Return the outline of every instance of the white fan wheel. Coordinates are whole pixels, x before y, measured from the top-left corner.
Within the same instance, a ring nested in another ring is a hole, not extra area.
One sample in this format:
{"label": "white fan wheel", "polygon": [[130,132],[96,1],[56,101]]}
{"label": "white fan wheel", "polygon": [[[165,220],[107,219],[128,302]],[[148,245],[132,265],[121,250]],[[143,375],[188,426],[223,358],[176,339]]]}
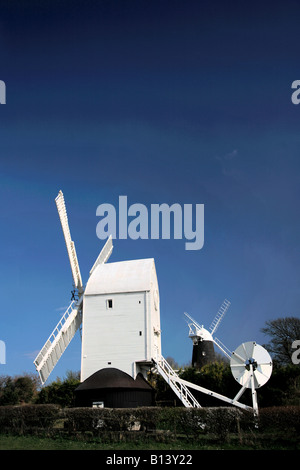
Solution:
{"label": "white fan wheel", "polygon": [[269,379],[272,373],[272,359],[266,349],[254,342],[247,342],[241,344],[231,355],[230,365],[233,376],[240,385],[251,389],[251,375],[253,370],[254,383],[254,387],[258,388],[264,385]]}

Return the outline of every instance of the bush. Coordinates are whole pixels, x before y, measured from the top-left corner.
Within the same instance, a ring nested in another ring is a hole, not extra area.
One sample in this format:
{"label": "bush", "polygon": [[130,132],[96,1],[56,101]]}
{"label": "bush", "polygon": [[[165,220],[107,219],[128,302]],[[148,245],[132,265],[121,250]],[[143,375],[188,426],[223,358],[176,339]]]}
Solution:
{"label": "bush", "polygon": [[38,384],[37,377],[33,375],[25,374],[27,375],[14,377],[6,376],[0,376],[0,406],[11,405],[17,405],[26,403],[30,403],[34,400],[37,395],[37,388]]}
{"label": "bush", "polygon": [[124,431],[139,430],[148,431],[156,427],[156,417],[159,412],[159,408],[107,409],[109,408],[73,408],[65,410],[65,427],[70,432],[81,432],[92,431],[97,434],[97,433],[107,431]]}
{"label": "bush", "polygon": [[238,422],[242,421],[244,414],[240,409],[231,407],[221,407],[217,408],[210,408],[206,409],[206,432],[213,435],[217,437],[221,440],[227,440],[229,433],[236,433],[238,429]]}
{"label": "bush", "polygon": [[70,407],[74,406],[74,391],[80,383],[79,377],[77,377],[75,373],[68,372],[67,377],[62,381],[58,379],[47,386],[44,386],[39,393],[36,400],[36,404],[56,404],[62,407]]}
{"label": "bush", "polygon": [[25,405],[23,406],[6,406],[0,407],[0,428],[2,432],[22,434],[35,432],[35,431],[48,433],[53,427],[54,422],[60,417],[60,408],[55,405]]}
{"label": "bush", "polygon": [[25,405],[23,406],[8,406],[0,407],[0,428],[1,432],[17,434],[25,434],[52,435],[59,432],[67,436],[83,439],[98,437],[104,442],[124,440],[141,440],[151,438],[161,441],[169,441],[180,437],[195,441],[199,439],[217,439],[223,442],[229,439],[229,435],[235,435],[239,437],[251,435],[251,438],[260,438],[265,432],[279,436],[283,439],[292,434],[298,436],[300,429],[300,407],[293,406],[265,408],[260,411],[257,429],[253,414],[234,407],[200,408],[152,407],[125,409],[91,408],[68,408],[62,409],[56,405]]}
{"label": "bush", "polygon": [[283,432],[295,430],[298,435],[300,432],[300,406],[287,406],[285,407],[275,407],[265,408],[261,409],[259,417],[259,425],[262,430],[273,430],[271,431],[279,430]]}

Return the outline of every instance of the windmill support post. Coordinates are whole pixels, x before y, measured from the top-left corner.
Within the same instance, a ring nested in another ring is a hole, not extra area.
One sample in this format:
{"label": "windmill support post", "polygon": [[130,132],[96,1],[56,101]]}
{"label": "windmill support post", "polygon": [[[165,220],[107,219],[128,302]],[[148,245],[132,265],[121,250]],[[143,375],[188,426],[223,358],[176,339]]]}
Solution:
{"label": "windmill support post", "polygon": [[[153,360],[154,365],[159,373],[169,385],[181,400],[185,407],[201,407],[201,406],[189,390],[190,389],[196,390],[230,404],[248,411],[254,411],[254,415],[258,415],[258,412],[256,396],[256,391],[254,387],[254,381],[250,376],[248,381],[241,389],[236,396],[232,399],[216,392],[214,392],[204,387],[192,383],[183,379],[182,380],[161,355],[159,359]],[[253,408],[238,401],[247,388],[250,379],[253,381],[253,385],[254,395],[252,392],[253,402]]]}
{"label": "windmill support post", "polygon": [[249,406],[239,402],[238,400],[244,392],[246,390],[246,386],[242,388],[242,394],[241,392],[237,398],[237,396],[232,399],[229,398],[221,394],[212,391],[203,387],[184,380],[182,379],[178,379],[178,382],[183,384],[187,386],[188,387],[201,392],[207,395],[211,396],[220,400],[231,404],[240,408],[244,409],[248,411],[252,411],[253,409]]}

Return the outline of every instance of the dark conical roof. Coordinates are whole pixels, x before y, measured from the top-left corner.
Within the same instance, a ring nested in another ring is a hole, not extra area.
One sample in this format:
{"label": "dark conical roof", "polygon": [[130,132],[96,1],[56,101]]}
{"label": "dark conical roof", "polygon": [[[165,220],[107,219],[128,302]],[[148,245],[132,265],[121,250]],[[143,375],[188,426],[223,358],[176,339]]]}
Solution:
{"label": "dark conical roof", "polygon": [[142,389],[147,390],[152,389],[152,388],[143,377],[141,374],[137,374],[136,380],[126,373],[118,369],[114,368],[104,368],[96,372],[89,377],[76,388],[76,391],[79,391],[95,389],[118,388]]}

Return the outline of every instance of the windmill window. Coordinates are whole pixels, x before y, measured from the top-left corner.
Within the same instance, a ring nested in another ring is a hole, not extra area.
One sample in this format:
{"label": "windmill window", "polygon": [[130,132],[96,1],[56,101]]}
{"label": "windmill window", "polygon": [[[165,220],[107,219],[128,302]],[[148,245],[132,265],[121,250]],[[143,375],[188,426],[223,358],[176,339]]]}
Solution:
{"label": "windmill window", "polygon": [[107,299],[107,309],[112,309],[113,307],[113,300],[111,299]]}

